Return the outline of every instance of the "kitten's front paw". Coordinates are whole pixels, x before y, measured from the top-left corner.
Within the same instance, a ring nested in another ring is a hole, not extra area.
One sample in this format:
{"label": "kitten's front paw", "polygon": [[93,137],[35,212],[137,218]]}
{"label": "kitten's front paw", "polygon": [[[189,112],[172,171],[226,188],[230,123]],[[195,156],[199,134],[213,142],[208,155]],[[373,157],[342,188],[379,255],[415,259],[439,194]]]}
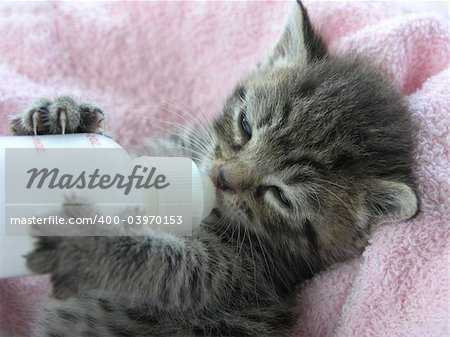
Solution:
{"label": "kitten's front paw", "polygon": [[58,299],[65,299],[74,296],[78,296],[90,290],[87,285],[87,274],[83,267],[83,262],[86,257],[82,256],[86,249],[83,249],[83,237],[48,237],[42,236],[36,238],[35,248],[25,256],[28,269],[37,274],[50,274],[52,286],[52,296]]}
{"label": "kitten's front paw", "polygon": [[76,133],[103,133],[104,114],[102,110],[94,105],[87,103],[78,103],[70,97],[66,96],[62,96],[52,101],[45,98],[39,99],[17,116],[10,120],[10,129],[13,135],[40,135],[53,134]]}
{"label": "kitten's front paw", "polygon": [[90,290],[88,281],[89,267],[92,257],[91,251],[95,248],[96,238],[92,236],[96,226],[92,225],[85,226],[82,221],[75,220],[92,219],[98,211],[74,193],[66,196],[58,218],[65,221],[52,223],[36,222],[30,226],[29,234],[35,237],[34,249],[25,256],[28,269],[37,274],[49,274],[53,288],[53,297],[63,299],[73,296],[80,295]]}
{"label": "kitten's front paw", "polygon": [[40,274],[46,274],[51,273],[57,269],[59,261],[58,262],[58,257],[55,253],[59,247],[58,247],[61,242],[61,237],[57,237],[41,236],[36,239],[35,245],[33,250],[25,256],[28,269],[35,273]]}

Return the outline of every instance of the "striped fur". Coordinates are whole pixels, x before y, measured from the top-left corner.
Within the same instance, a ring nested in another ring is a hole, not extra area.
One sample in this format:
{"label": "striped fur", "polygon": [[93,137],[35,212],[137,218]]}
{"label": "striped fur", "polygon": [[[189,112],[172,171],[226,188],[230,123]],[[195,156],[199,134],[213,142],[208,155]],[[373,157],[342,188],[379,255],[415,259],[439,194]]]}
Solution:
{"label": "striped fur", "polygon": [[144,148],[154,154],[181,154],[193,157],[217,184],[218,206],[204,223],[198,237],[190,239],[157,234],[138,237],[41,238],[28,258],[30,268],[39,273],[51,272],[55,297],[66,300],[50,302],[34,334],[39,337],[76,336],[287,336],[295,320],[293,296],[297,285],[317,272],[358,252],[375,226],[381,221],[408,219],[418,211],[411,165],[411,154],[414,145],[413,130],[406,107],[399,94],[364,62],[352,59],[340,59],[329,54],[322,41],[311,26],[305,8],[299,3],[293,7],[290,19],[277,45],[256,70],[241,81],[225,103],[222,114],[211,124]]}

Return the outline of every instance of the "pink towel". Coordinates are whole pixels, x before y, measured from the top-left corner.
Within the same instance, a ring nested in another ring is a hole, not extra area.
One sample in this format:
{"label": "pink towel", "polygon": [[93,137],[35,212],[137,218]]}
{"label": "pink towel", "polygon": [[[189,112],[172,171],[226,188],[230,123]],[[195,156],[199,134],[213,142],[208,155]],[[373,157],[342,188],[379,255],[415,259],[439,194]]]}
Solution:
{"label": "pink towel", "polygon": [[[275,41],[281,30],[289,4],[282,2],[200,2],[76,3],[59,2],[55,3],[0,3],[0,108],[2,133],[6,133],[7,116],[22,109],[27,103],[42,95],[74,94],[82,99],[95,99],[110,112],[109,127],[116,139],[126,147],[131,147],[143,138],[158,133],[156,118],[171,121],[182,121],[181,113],[190,118],[208,118],[220,109],[221,103],[239,77],[251,69]],[[353,53],[364,56],[383,69],[385,73],[407,97],[415,121],[420,128],[419,143],[415,158],[422,204],[422,213],[411,222],[382,225],[373,236],[363,256],[334,267],[302,285],[298,293],[299,317],[294,336],[444,336],[450,334],[449,288],[450,236],[450,162],[449,158],[450,142],[449,56],[450,34],[447,20],[438,14],[414,13],[404,5],[381,2],[306,2],[312,21],[321,31],[332,52],[339,54]],[[44,300],[48,285],[46,277],[25,277],[0,282],[0,336],[30,336],[29,327],[32,321],[31,311]]]}

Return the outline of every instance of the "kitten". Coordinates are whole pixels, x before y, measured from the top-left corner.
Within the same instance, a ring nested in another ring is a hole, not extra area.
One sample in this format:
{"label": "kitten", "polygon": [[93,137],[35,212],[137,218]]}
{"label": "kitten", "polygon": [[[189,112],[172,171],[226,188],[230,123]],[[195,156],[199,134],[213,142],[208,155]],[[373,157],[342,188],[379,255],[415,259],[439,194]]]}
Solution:
{"label": "kitten", "polygon": [[[64,300],[50,302],[33,335],[40,337],[73,336],[288,336],[295,321],[294,296],[297,285],[317,272],[358,253],[377,224],[387,221],[405,220],[415,215],[418,205],[412,172],[413,128],[405,105],[400,95],[373,70],[361,61],[339,58],[329,54],[322,40],[312,28],[305,8],[299,1],[294,7],[280,40],[259,67],[240,82],[225,104],[222,112],[213,123],[187,134],[171,137],[176,146],[157,150],[158,154],[182,153],[193,158],[212,177],[217,188],[218,207],[202,225],[202,235],[197,239],[180,238],[165,234],[131,237],[40,237],[27,259],[29,268],[37,273],[50,273],[54,297]],[[90,132],[100,132],[103,113],[99,108],[85,104],[78,105],[70,98],[65,97],[52,101],[41,101],[10,122],[14,134]]]}

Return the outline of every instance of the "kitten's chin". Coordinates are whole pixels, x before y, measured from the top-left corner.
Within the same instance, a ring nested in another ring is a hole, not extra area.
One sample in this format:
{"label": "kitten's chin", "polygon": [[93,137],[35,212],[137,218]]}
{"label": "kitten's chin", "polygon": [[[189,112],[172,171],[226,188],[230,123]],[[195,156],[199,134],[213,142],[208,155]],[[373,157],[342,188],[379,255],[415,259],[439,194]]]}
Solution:
{"label": "kitten's chin", "polygon": [[216,189],[216,208],[223,214],[227,215],[228,218],[233,217],[234,213],[235,213],[233,205],[234,205],[235,201],[234,201],[232,196],[227,192],[220,189]]}
{"label": "kitten's chin", "polygon": [[220,209],[222,209],[224,205],[224,198],[225,198],[224,194],[225,192],[218,188],[216,188],[216,207]]}
{"label": "kitten's chin", "polygon": [[217,208],[214,208],[208,216],[204,219],[203,220],[204,223],[215,223],[221,219],[222,215],[221,211]]}
{"label": "kitten's chin", "polygon": [[246,216],[239,210],[238,203],[236,200],[236,196],[229,192],[221,190],[222,189],[216,188],[216,208],[212,211],[220,215],[221,218],[224,218],[236,224],[241,224],[246,220]]}
{"label": "kitten's chin", "polygon": [[225,212],[226,213],[227,213],[224,201],[223,191],[216,189],[216,200],[214,209],[212,210],[210,214],[205,220],[210,220],[214,218],[221,218]]}

